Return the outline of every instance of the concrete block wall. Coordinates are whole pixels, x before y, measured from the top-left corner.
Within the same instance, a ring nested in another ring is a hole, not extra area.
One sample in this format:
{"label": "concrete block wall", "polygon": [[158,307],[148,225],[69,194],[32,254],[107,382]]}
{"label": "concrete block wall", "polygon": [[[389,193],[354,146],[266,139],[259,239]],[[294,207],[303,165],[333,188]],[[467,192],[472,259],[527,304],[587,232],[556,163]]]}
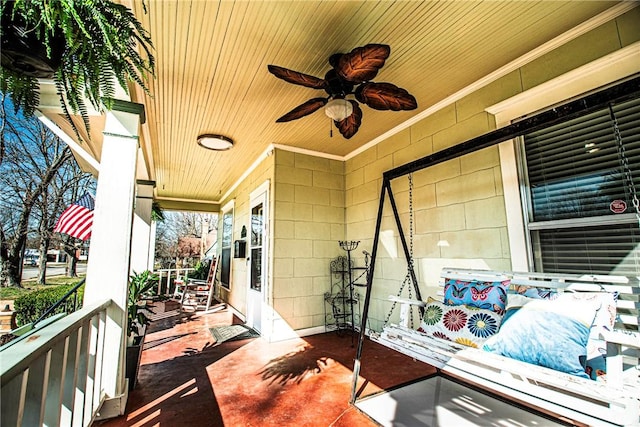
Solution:
{"label": "concrete block wall", "polygon": [[[419,280],[422,297],[435,296],[439,270],[443,265],[464,264],[500,269],[509,267],[509,255],[499,159],[497,147],[492,147],[412,174],[412,187],[413,220],[411,225],[409,210],[409,176],[392,181],[392,190],[407,241],[411,246],[410,227],[413,231],[414,267]],[[383,172],[487,132],[492,128],[491,118],[484,112],[464,116],[456,104],[450,106],[346,162],[346,218],[347,240],[362,240],[361,248],[371,251],[381,188]],[[379,330],[392,305],[386,301],[390,294],[397,294],[404,282],[403,296],[408,297],[413,285],[407,280],[407,265],[388,196],[384,210],[368,326]],[[390,320],[397,321],[398,312],[394,312]],[[416,312],[415,321],[420,321]]]}
{"label": "concrete block wall", "polygon": [[344,239],[344,162],[276,149],[275,154],[274,203],[273,302],[276,318],[274,331],[290,328],[296,330],[324,326],[324,293],[330,290],[329,264],[332,258],[345,253],[339,248],[338,241]]}
{"label": "concrete block wall", "polygon": [[[363,249],[371,253],[383,172],[483,134],[495,129],[495,119],[484,109],[640,40],[640,7],[635,9],[567,43],[438,111],[361,153],[342,161],[276,149],[222,204],[235,198],[234,240],[239,238],[240,229],[249,219],[249,193],[268,178],[272,179],[271,198],[272,241],[271,292],[268,303],[274,308],[274,328],[298,330],[322,326],[324,322],[324,293],[330,289],[329,261],[344,252],[338,246],[338,240],[357,240],[361,243],[353,255],[355,265],[364,265]],[[498,147],[491,147],[423,170],[413,174],[413,247],[415,266],[423,299],[436,295],[439,272],[443,266],[464,266],[474,268],[507,269],[511,268]],[[407,268],[388,199],[385,203],[368,327],[379,330],[389,311],[388,295],[397,293],[406,276]],[[232,292],[227,300],[241,311],[246,307],[246,264],[234,259]],[[409,238],[409,185],[407,176],[393,181],[392,186],[405,234]],[[402,295],[407,296],[408,284]]]}
{"label": "concrete block wall", "polygon": [[[221,206],[225,205],[232,200],[234,201],[234,211],[233,234],[232,241],[241,239],[241,232],[243,225],[250,231],[250,196],[251,192],[261,185],[267,180],[270,180],[273,186],[274,168],[274,156],[267,156],[236,188],[226,199],[222,201]],[[221,298],[242,314],[246,315],[247,301],[248,275],[248,264],[245,258],[232,258],[231,264],[230,281],[230,289],[221,288]],[[222,230],[222,214],[219,218],[218,230]],[[273,187],[270,195],[273,200]],[[271,209],[271,218],[273,213],[273,209]],[[273,251],[272,245],[270,250]]]}
{"label": "concrete block wall", "polygon": [[[481,135],[495,129],[495,119],[484,109],[626,46],[640,39],[640,7],[629,12],[561,46],[450,105],[345,162],[346,240],[362,240],[361,247],[371,251],[383,172]],[[413,244],[414,264],[423,299],[437,296],[439,273],[443,266],[456,266],[472,268],[507,269],[511,267],[504,198],[498,148],[495,146],[413,173]],[[387,301],[389,294],[397,294],[407,276],[407,266],[388,199],[385,203],[369,313],[369,327],[379,331],[388,315],[392,304]],[[409,177],[402,177],[392,181],[392,187],[405,234],[409,240]],[[401,295],[406,296],[411,285],[407,283]],[[391,321],[397,321],[397,309],[391,316]],[[417,311],[414,322],[419,322]]]}

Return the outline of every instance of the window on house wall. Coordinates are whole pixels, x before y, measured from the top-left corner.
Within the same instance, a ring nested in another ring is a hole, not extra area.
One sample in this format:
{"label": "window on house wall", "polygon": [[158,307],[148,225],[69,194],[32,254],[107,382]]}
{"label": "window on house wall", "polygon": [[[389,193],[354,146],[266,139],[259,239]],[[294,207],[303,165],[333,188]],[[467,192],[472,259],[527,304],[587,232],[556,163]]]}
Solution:
{"label": "window on house wall", "polygon": [[260,291],[262,283],[263,239],[264,215],[264,208],[262,203],[259,204],[253,207],[251,211],[251,279],[250,286],[252,290]]}
{"label": "window on house wall", "polygon": [[[525,185],[521,186],[526,206],[526,223],[531,243],[531,256],[536,270],[545,272],[611,274],[632,276],[640,274],[640,226],[634,203],[634,189],[640,189],[640,97],[523,136],[521,147]],[[616,121],[624,150],[622,155],[615,130]]]}
{"label": "window on house wall", "polygon": [[222,219],[222,228],[221,249],[220,282],[223,287],[230,288],[231,255],[233,235],[233,208],[230,209],[223,212]]}

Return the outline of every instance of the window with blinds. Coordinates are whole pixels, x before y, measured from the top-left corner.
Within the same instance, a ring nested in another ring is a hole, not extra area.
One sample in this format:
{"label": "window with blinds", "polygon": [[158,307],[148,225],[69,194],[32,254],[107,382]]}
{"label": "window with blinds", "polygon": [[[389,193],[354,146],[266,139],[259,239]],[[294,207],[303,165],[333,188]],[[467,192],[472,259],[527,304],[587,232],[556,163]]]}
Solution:
{"label": "window with blinds", "polygon": [[[616,104],[590,114],[523,136],[523,155],[527,182],[523,187],[528,207],[528,226],[532,244],[533,258],[536,270],[548,272],[640,275],[640,227],[634,204],[635,189],[640,186],[640,97],[626,102]],[[622,141],[621,147],[615,131],[616,124]]]}
{"label": "window with blinds", "polygon": [[221,265],[220,282],[222,286],[228,289],[230,288],[231,257],[233,229],[233,209],[232,209],[223,213],[222,220],[221,257]]}
{"label": "window with blinds", "polygon": [[629,276],[638,276],[640,269],[640,228],[638,222],[600,226],[578,227],[542,230],[538,231],[536,250],[541,254],[538,261],[546,272],[571,273],[610,274]]}

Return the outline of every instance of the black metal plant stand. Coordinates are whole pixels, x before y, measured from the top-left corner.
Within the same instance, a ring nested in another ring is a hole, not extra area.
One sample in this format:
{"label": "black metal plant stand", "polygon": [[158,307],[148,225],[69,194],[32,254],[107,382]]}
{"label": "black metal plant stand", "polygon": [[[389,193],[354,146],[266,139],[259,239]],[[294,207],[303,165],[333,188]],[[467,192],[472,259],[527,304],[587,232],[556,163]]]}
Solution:
{"label": "black metal plant stand", "polygon": [[348,268],[347,257],[343,256],[338,256],[330,262],[330,276],[332,281],[331,290],[325,293],[324,298],[326,303],[325,307],[329,309],[325,311],[325,326],[327,330],[336,330],[338,335],[342,335],[344,331],[351,330],[353,326],[347,321],[350,317],[350,309],[351,305],[347,303],[350,298],[348,290]]}
{"label": "black metal plant stand", "polygon": [[[355,323],[353,305],[354,302],[353,297],[353,282],[352,271],[351,252],[357,248],[359,241],[339,241],[339,245],[343,250],[347,251],[348,280],[349,294],[349,301],[351,305],[350,309],[352,330],[356,329],[355,328]],[[352,336],[352,345],[353,343],[353,334]]]}
{"label": "black metal plant stand", "polygon": [[[354,345],[354,336],[358,330],[360,313],[360,294],[355,290],[354,286],[367,286],[363,283],[357,283],[359,278],[364,277],[368,267],[368,254],[365,250],[365,267],[355,267],[351,258],[351,252],[357,248],[359,241],[339,241],[341,248],[347,251],[347,256],[339,256],[332,260],[330,266],[332,281],[331,290],[324,295],[325,303],[325,326],[327,330],[336,330],[339,336],[348,333],[351,337],[351,344]],[[354,271],[361,271],[361,274],[354,275]]]}

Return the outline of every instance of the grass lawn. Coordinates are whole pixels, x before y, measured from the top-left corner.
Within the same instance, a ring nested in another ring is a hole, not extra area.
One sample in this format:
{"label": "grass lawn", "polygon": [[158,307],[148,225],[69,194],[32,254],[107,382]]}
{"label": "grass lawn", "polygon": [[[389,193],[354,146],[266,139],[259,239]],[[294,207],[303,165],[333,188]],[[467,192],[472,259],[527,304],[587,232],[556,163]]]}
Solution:
{"label": "grass lawn", "polygon": [[46,279],[46,284],[44,285],[37,284],[35,279],[33,280],[26,280],[22,282],[23,288],[9,287],[4,287],[0,288],[0,299],[5,300],[13,300],[20,296],[39,289],[58,286],[68,284],[78,283],[84,276],[77,277],[57,276],[51,277]]}

